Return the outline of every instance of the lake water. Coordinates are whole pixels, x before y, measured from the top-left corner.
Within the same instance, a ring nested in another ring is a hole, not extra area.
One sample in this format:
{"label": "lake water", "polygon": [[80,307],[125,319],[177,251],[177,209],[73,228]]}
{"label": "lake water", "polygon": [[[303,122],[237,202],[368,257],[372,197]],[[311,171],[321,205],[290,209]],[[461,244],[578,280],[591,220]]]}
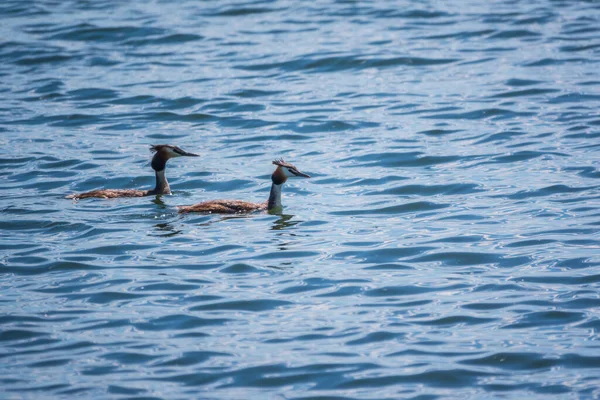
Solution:
{"label": "lake water", "polygon": [[[594,1],[267,1],[3,1],[0,8],[0,399],[92,398],[97,399],[272,399],[598,398],[600,394],[600,4]],[[177,214],[176,206],[219,198],[264,201],[269,193],[272,160],[282,156],[313,179],[288,181],[283,191],[283,213],[236,216]],[[173,196],[72,202],[64,195],[99,188],[153,188],[149,145],[161,143],[175,144],[202,157],[170,160],[167,170]]]}

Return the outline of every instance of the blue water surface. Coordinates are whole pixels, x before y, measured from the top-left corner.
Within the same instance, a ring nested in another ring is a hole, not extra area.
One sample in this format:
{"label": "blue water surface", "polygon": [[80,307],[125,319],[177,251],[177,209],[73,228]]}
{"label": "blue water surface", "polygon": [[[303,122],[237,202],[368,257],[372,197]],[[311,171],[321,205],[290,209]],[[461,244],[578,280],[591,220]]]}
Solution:
{"label": "blue water surface", "polygon": [[[600,394],[600,6],[597,1],[341,1],[206,1],[114,0],[24,1],[4,0],[0,7],[0,398],[5,399],[275,399],[598,398]],[[283,189],[283,212],[233,216],[178,214],[175,206],[219,198],[264,201],[268,195],[274,158],[282,157],[313,177],[308,180],[289,180]],[[161,143],[175,144],[202,157],[170,160],[167,170],[173,196],[66,201],[66,194],[101,188],[153,188],[149,145]]]}

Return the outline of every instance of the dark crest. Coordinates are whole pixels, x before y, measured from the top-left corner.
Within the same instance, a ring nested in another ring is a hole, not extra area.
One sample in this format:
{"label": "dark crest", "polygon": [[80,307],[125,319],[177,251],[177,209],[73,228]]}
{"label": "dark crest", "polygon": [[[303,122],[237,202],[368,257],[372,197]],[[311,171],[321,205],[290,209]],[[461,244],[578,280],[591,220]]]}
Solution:
{"label": "dark crest", "polygon": [[150,147],[150,151],[153,153],[160,151],[163,147],[168,146],[166,145],[151,145]]}
{"label": "dark crest", "polygon": [[280,159],[277,159],[272,162],[275,165],[282,166],[280,167],[285,167],[295,169],[297,168],[293,165],[284,161],[281,157]]}
{"label": "dark crest", "polygon": [[151,145],[149,150],[155,154],[152,160],[152,168],[158,171],[163,170],[167,161],[171,158],[181,156],[194,157],[198,157],[198,154],[190,153],[183,150],[177,146],[173,145],[165,144],[158,145]]}
{"label": "dark crest", "polygon": [[[273,164],[278,166],[279,167],[284,167],[286,168],[288,172],[297,177],[311,178],[310,177],[310,175],[304,173],[299,171],[295,166],[291,164],[286,162],[281,158],[276,160],[275,161],[274,159]],[[275,170],[278,171],[279,169]]]}
{"label": "dark crest", "polygon": [[165,169],[167,158],[164,158],[164,153],[161,153],[161,150],[165,148],[172,148],[173,146],[165,144],[158,145],[151,145],[149,150],[153,153],[156,153],[152,160],[151,164],[152,168],[156,171],[161,171]]}
{"label": "dark crest", "polygon": [[150,151],[154,153],[157,152],[158,152],[164,148],[169,148],[177,152],[177,149],[182,150],[175,146],[167,144],[160,144],[158,145],[151,145],[150,147]]}
{"label": "dark crest", "polygon": [[178,154],[182,156],[198,156],[197,154],[191,153],[185,151],[179,147],[174,145],[165,144],[162,144],[158,145],[152,145],[150,146],[150,150],[151,152],[155,152],[157,153],[164,149],[169,149]]}

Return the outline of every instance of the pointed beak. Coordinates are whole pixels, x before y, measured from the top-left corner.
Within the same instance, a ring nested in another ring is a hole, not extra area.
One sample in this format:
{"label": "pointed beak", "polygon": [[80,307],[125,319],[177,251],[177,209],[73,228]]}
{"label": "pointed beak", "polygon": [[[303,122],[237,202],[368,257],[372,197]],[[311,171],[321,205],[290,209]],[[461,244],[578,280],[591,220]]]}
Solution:
{"label": "pointed beak", "polygon": [[196,157],[200,156],[197,154],[184,151],[180,152],[181,156]]}
{"label": "pointed beak", "polygon": [[296,169],[297,175],[295,176],[307,178],[311,178],[311,176],[302,172],[301,172],[297,170]]}

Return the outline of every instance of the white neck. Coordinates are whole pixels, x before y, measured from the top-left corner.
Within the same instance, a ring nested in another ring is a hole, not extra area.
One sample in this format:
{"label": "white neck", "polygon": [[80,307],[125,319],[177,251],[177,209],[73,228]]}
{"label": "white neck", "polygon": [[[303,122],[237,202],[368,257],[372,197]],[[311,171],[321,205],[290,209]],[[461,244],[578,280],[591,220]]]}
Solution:
{"label": "white neck", "polygon": [[282,207],[281,198],[281,192],[283,184],[279,185],[277,185],[273,183],[271,187],[271,189],[267,208],[270,210],[274,208]]}
{"label": "white neck", "polygon": [[165,169],[159,171],[155,171],[156,179],[156,186],[154,190],[153,189],[154,194],[171,194],[170,188],[165,174]]}

